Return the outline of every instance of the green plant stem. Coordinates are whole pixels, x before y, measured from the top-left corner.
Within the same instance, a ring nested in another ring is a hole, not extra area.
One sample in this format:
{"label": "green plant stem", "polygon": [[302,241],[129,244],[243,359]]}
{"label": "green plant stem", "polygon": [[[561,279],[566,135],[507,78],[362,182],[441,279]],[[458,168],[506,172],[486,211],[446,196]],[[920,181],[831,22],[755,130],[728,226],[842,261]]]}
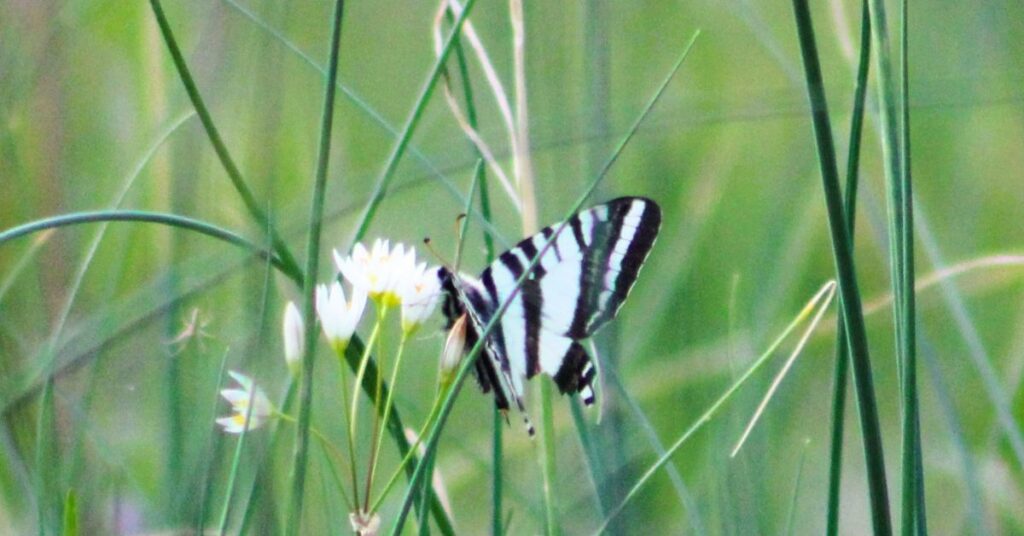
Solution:
{"label": "green plant stem", "polygon": [[[379,337],[387,311],[387,307],[381,303],[378,303],[377,314],[377,318],[363,352],[356,375],[355,385],[362,385],[370,359],[371,350]],[[358,389],[353,392],[349,407],[350,434],[353,438],[357,437],[358,415],[358,411],[360,396]],[[376,387],[376,377],[374,380],[374,387]],[[358,493],[357,493],[356,498],[358,504]]]}
{"label": "green plant stem", "polygon": [[[267,491],[260,488],[259,483],[268,479],[272,469],[272,464],[265,463],[265,458],[264,463],[260,463],[258,472],[251,488],[239,526],[238,534],[247,534],[249,525],[256,508],[258,494]],[[297,382],[295,378],[290,378],[286,390],[278,406],[280,414],[286,411],[294,404],[295,395],[297,391]],[[268,447],[264,456],[268,456],[276,450],[282,437],[279,428],[275,422],[270,424],[269,431],[270,438]]]}
{"label": "green plant stem", "polygon": [[427,502],[433,495],[433,480],[432,476],[436,459],[437,452],[436,449],[425,454],[424,461],[427,465],[426,473],[429,476],[423,480],[421,493],[419,499],[420,504],[418,516],[418,522],[419,528],[418,532],[419,536],[429,536],[430,532],[429,527],[429,519],[426,514],[426,506]]}
{"label": "green plant stem", "polygon": [[[502,521],[503,475],[503,434],[505,423],[497,407],[492,407],[492,447],[491,451],[492,473],[492,535],[500,536],[504,533]],[[490,224],[492,219],[486,168],[478,147],[474,146],[478,159],[467,205],[467,213],[471,213],[474,189],[479,191],[480,212],[485,224]],[[477,114],[472,86],[469,75],[468,64],[461,41],[455,41],[455,51],[466,108],[467,121],[474,130],[479,130]],[[489,266],[494,260],[496,255],[493,238],[487,229],[483,230],[483,238],[485,249],[485,261]],[[460,238],[460,245],[456,257],[456,269],[460,265],[462,246],[468,224],[467,217]],[[447,14],[450,21],[454,18],[449,10]]]}
{"label": "green plant stem", "polygon": [[809,441],[809,438],[803,445],[795,479],[793,492],[787,516],[787,520],[785,534],[790,535],[794,534],[794,524],[800,491],[804,467],[805,464]]}
{"label": "green plant stem", "polygon": [[[849,363],[849,341],[846,333],[844,315],[841,309],[839,313],[835,353],[836,357],[833,388],[832,419],[826,535],[833,536],[838,534],[839,525],[845,410]],[[846,187],[844,193],[844,212],[851,245],[853,245],[855,232],[856,205],[859,177],[859,163],[871,47],[870,21],[867,0],[864,0],[861,20],[860,51],[851,121],[846,173]]]}
{"label": "green plant stem", "polygon": [[179,215],[155,212],[134,210],[102,210],[66,214],[33,221],[0,232],[0,245],[15,239],[44,230],[90,223],[115,222],[142,222],[159,224],[196,232],[243,248],[257,254],[261,258],[270,262],[285,275],[297,282],[303,281],[301,272],[293,270],[275,254],[233,232],[203,221]]}
{"label": "green plant stem", "polygon": [[[310,426],[310,433],[319,441],[325,452],[331,455],[328,459],[335,462],[344,463],[345,457],[341,451],[320,431],[314,426]],[[279,411],[275,411],[274,415],[284,421],[290,424],[297,425],[298,421],[295,417]],[[345,491],[339,480],[339,489],[346,504],[350,511],[353,511],[356,506]]]}
{"label": "green plant stem", "polygon": [[256,221],[259,227],[268,231],[270,240],[275,252],[289,271],[300,272],[298,264],[277,232],[270,219],[264,211],[250,189],[230,154],[213,121],[212,117],[203,100],[173,34],[161,4],[159,0],[150,0],[151,7],[180,78],[213,147],[232,184],[242,199],[247,209]]}
{"label": "green plant stem", "polygon": [[877,536],[887,536],[892,533],[889,503],[884,464],[883,448],[866,334],[850,239],[843,210],[834,146],[812,23],[806,0],[792,0],[807,82],[807,86],[831,235],[845,329],[848,335],[860,416],[874,531]]}
{"label": "green plant stem", "polygon": [[558,507],[556,496],[556,461],[551,382],[542,382],[540,387],[541,415],[541,422],[542,434],[540,447],[542,451],[541,467],[542,471],[542,486],[545,509],[545,519],[546,535],[551,536],[559,536],[562,532],[559,524]]}
{"label": "green plant stem", "polygon": [[[377,378],[375,395],[372,399],[374,407],[372,429],[369,444],[371,457],[368,462],[365,484],[364,500],[363,509],[369,508],[371,485],[376,458],[375,446],[378,442],[384,421],[383,416],[383,407],[381,403],[384,396],[390,397],[394,390],[393,384],[386,395],[382,395],[384,386],[383,379],[385,374],[379,374]],[[379,336],[377,340],[377,351],[379,366],[383,372],[386,368],[386,363],[384,359],[386,354],[384,343],[385,337]],[[380,321],[383,327],[384,319],[382,315]],[[379,309],[380,313],[385,313],[386,309]]]}
{"label": "green plant stem", "polygon": [[231,501],[234,492],[244,447],[251,425],[251,417],[254,405],[256,386],[254,381],[250,386],[245,416],[245,424],[239,437],[233,457],[224,498],[224,503],[221,511],[218,534],[226,534],[226,531],[230,513]]}
{"label": "green plant stem", "polygon": [[[403,331],[398,347],[389,384],[390,388],[385,399],[385,403],[383,409],[383,416],[378,422],[387,422],[390,416],[398,373],[400,368],[406,342],[410,333]],[[369,498],[372,492],[372,487],[383,439],[383,434],[377,433],[375,442],[370,460],[364,504],[364,511],[369,508]]]}
{"label": "green plant stem", "polygon": [[383,500],[388,494],[405,468],[409,467],[409,462],[415,458],[416,450],[420,445],[429,425],[431,424],[438,414],[441,408],[441,403],[443,396],[448,390],[444,387],[440,391],[427,417],[417,435],[417,439],[408,449],[402,460],[384,487],[380,495],[372,504],[368,511],[371,514],[377,512]]}
{"label": "green plant stem", "polygon": [[924,480],[919,419],[917,384],[916,306],[915,285],[914,240],[914,225],[911,162],[909,70],[908,0],[901,0],[902,11],[901,24],[901,113],[901,168],[897,211],[901,213],[899,235],[899,256],[901,260],[899,278],[902,288],[902,301],[897,314],[901,315],[903,328],[900,351],[903,364],[902,403],[902,487],[901,491],[902,519],[901,527],[903,536],[926,535],[927,529],[924,493]]}
{"label": "green plant stem", "polygon": [[[535,258],[531,260],[525,268],[523,274],[516,283],[516,289],[496,311],[489,322],[481,331],[480,337],[463,360],[449,390],[431,427],[425,446],[428,453],[435,448],[461,387],[480,352],[487,337],[498,323],[511,302],[515,298],[517,290],[539,261],[567,226],[564,221],[554,232]],[[607,161],[601,171],[585,189],[566,215],[566,220],[579,210],[617,160],[672,80],[686,58],[700,34],[699,29],[691,38],[669,72]],[[409,485],[399,513],[391,531],[392,535],[400,533],[415,497],[415,489],[422,480],[426,470],[426,464],[418,463],[410,480]]]}
{"label": "green plant stem", "polygon": [[[351,483],[353,491],[358,489],[357,478],[357,466],[355,448],[355,442],[352,432],[352,421],[348,412],[342,411],[344,418],[344,425],[345,433],[348,449],[349,472],[351,476]],[[348,367],[345,361],[345,351],[349,343],[346,343],[344,348],[333,348],[338,358],[341,383],[341,392],[343,401],[350,400],[350,396],[348,388],[347,375],[345,372]],[[358,385],[354,388],[358,392]]]}
{"label": "green plant stem", "polygon": [[464,22],[467,18],[475,4],[476,0],[466,0],[463,10],[453,24],[452,30],[445,42],[426,81],[421,89],[420,93],[390,154],[384,169],[374,188],[365,210],[359,221],[351,243],[355,243],[365,235],[379,205],[383,199],[389,184],[408,146],[414,132],[431,97]]}
{"label": "green plant stem", "polygon": [[340,53],[340,43],[344,6],[344,0],[337,0],[334,6],[328,72],[324,87],[324,100],[322,109],[317,163],[314,181],[308,231],[307,256],[303,289],[303,317],[305,321],[305,345],[299,389],[299,420],[297,428],[292,473],[292,485],[286,534],[294,536],[300,533],[308,452],[308,441],[311,418],[314,360],[316,352],[318,327],[316,322],[315,295],[316,280],[319,270],[320,242],[334,112],[335,91]]}
{"label": "green plant stem", "polygon": [[[199,507],[196,514],[193,528],[195,532],[201,533],[205,526],[207,512],[210,507],[213,485],[213,471],[214,459],[219,458],[220,438],[220,430],[216,426],[208,436],[203,451],[210,453],[203,464],[203,481],[205,481],[199,502]],[[221,358],[215,385],[217,386],[212,397],[210,414],[216,414],[221,398],[220,389],[224,383],[229,352],[226,348]]]}

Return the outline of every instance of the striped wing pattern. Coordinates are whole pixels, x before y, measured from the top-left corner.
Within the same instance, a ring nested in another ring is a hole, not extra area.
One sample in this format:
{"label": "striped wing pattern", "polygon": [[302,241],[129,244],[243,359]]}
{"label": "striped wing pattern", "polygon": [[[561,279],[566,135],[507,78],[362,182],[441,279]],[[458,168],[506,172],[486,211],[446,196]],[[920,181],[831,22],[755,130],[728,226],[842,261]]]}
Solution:
{"label": "striped wing pattern", "polygon": [[[497,407],[507,409],[511,400],[522,410],[523,380],[543,372],[553,377],[562,393],[579,393],[587,405],[593,402],[592,382],[595,372],[588,356],[579,341],[589,337],[615,317],[632,287],[657,235],[661,221],[660,207],[651,200],[638,197],[622,197],[578,213],[563,224],[547,227],[504,253],[480,275],[479,280],[460,275],[465,306],[460,308],[456,290],[449,287],[445,308],[450,320],[463,309],[470,313],[473,340],[505,301],[510,300],[503,317],[486,341],[486,359],[477,359],[476,375],[485,392],[494,389]],[[538,255],[540,259],[517,291],[516,283]]]}

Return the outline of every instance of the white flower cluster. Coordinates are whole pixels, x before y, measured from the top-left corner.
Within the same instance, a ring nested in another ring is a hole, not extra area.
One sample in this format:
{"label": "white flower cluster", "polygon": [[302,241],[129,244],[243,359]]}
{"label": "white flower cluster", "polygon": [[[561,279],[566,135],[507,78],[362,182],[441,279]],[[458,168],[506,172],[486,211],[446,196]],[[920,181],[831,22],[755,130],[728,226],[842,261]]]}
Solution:
{"label": "white flower cluster", "polygon": [[[429,267],[425,262],[417,263],[415,250],[400,243],[392,248],[387,240],[377,239],[369,250],[361,243],[355,244],[351,256],[342,256],[336,249],[333,253],[338,270],[351,287],[348,296],[341,282],[335,281],[328,285],[317,285],[315,296],[315,309],[325,336],[334,351],[340,355],[344,352],[362,317],[368,300],[372,300],[379,308],[401,307],[401,326],[404,337],[411,335],[435,310],[441,291],[436,267]],[[291,372],[298,375],[305,348],[304,340],[305,324],[302,315],[294,303],[289,301],[285,309],[282,328],[285,359]],[[228,433],[239,433],[245,429],[245,420],[252,380],[234,371],[231,375],[243,389],[226,389],[221,393],[233,406],[234,414],[216,420]],[[262,390],[257,389],[254,394],[254,403],[249,429],[255,428],[262,424],[271,413],[272,406]]]}
{"label": "white flower cluster", "polygon": [[[328,285],[318,285],[316,292],[316,310],[326,338],[337,353],[343,352],[356,329],[363,314],[368,300],[372,300],[380,307],[401,306],[403,332],[407,335],[416,330],[432,313],[436,308],[440,293],[440,288],[435,267],[429,267],[425,262],[417,263],[415,249],[399,243],[392,248],[387,240],[377,239],[369,250],[361,243],[356,243],[350,256],[343,256],[336,249],[333,253],[338,270],[351,287],[349,300],[342,284],[336,281]],[[283,328],[286,358],[293,370],[303,354],[302,338],[303,321],[294,304],[289,302],[285,312]]]}

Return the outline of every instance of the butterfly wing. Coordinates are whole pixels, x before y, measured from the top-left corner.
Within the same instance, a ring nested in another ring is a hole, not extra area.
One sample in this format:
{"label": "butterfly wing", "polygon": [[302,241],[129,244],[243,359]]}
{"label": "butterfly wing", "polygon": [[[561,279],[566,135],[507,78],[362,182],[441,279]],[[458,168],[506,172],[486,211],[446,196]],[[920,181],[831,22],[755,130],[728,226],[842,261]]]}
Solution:
{"label": "butterfly wing", "polygon": [[[510,303],[501,321],[491,334],[501,351],[496,361],[508,372],[508,382],[517,398],[522,391],[522,379],[544,372],[553,377],[563,393],[580,392],[586,403],[594,401],[590,385],[595,371],[579,341],[592,335],[615,316],[627,297],[656,238],[661,222],[660,208],[652,200],[636,197],[623,197],[578,213],[562,224],[547,227],[504,253],[481,274],[480,283],[491,304]],[[515,285],[537,255],[540,259],[518,290]]]}

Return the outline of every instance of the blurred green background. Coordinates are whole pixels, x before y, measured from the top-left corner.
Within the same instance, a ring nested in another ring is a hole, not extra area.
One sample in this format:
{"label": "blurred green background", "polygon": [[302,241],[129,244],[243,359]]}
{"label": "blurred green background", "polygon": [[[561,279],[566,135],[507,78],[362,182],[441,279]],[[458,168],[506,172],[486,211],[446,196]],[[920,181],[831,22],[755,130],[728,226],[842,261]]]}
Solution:
{"label": "blurred green background", "polygon": [[[529,123],[542,225],[561,218],[633,122],[695,30],[703,32],[678,76],[592,199],[641,194],[659,201],[666,215],[660,238],[621,317],[599,339],[609,400],[601,424],[585,413],[604,460],[593,474],[586,464],[566,398],[556,399],[559,509],[566,534],[592,532],[602,517],[591,474],[605,499],[621,495],[656,457],[650,433],[671,444],[765,347],[834,271],[790,2],[585,2],[526,2]],[[278,400],[287,382],[279,331],[284,302],[300,296],[293,283],[235,249],[201,236],[144,224],[114,223],[104,230],[91,224],[0,245],[0,533],[36,531],[39,500],[55,513],[73,488],[85,533],[185,531],[220,511],[234,441],[213,428],[214,417],[229,412],[215,391],[221,360],[252,375]],[[911,3],[910,76],[919,276],[972,260],[981,265],[919,292],[921,417],[929,526],[936,534],[1024,532],[1024,468],[1011,443],[1024,418],[1024,295],[1019,256],[993,267],[992,256],[1024,253],[1024,5],[1000,1]],[[146,2],[0,0],[0,230],[51,215],[117,207],[155,210],[193,216],[264,242],[210,148]],[[329,2],[167,0],[168,17],[214,119],[244,175],[297,254],[303,255],[332,6]],[[681,483],[661,472],[623,514],[616,531],[727,534],[815,533],[824,530],[835,316],[830,313],[737,458],[728,454],[772,378],[762,372],[672,460]],[[349,1],[342,35],[340,81],[366,105],[339,96],[330,170],[321,280],[331,276],[330,247],[344,248],[396,136],[366,111],[368,107],[393,130],[402,125],[434,59],[430,37],[435,2]],[[417,244],[427,235],[449,257],[476,156],[437,93],[368,235]],[[899,405],[887,262],[884,181],[872,88],[863,150],[856,258],[865,303],[893,496],[898,492]],[[491,399],[467,386],[442,441],[437,465],[460,533],[479,533],[490,527]],[[813,8],[839,154],[846,155],[861,3],[830,0]],[[513,419],[505,434],[505,507],[512,534],[538,533],[544,528],[537,446]],[[258,466],[270,464],[272,478],[261,481],[255,533],[272,533],[284,517],[293,432],[282,427],[284,441],[268,454],[267,434],[250,436],[240,484],[247,495]],[[430,409],[442,336],[438,319],[410,347],[396,401],[408,425],[418,427]],[[842,532],[862,535],[870,526],[858,420],[848,404],[842,497]],[[321,454],[313,454],[305,514],[308,533],[348,530],[347,515]],[[511,31],[505,2],[480,2],[471,17],[511,93]],[[314,425],[343,445],[336,362],[324,345],[318,362]],[[471,63],[484,137],[506,159],[508,141],[478,65]],[[495,182],[490,183],[496,223],[505,247],[520,239],[517,214]],[[479,227],[473,223],[464,267],[474,273],[485,265]],[[54,422],[40,420],[41,385],[54,377]],[[205,335],[173,343],[195,317]],[[389,527],[400,493],[381,512]],[[392,444],[386,443],[385,468],[397,462]],[[37,445],[40,422],[50,438]]]}

